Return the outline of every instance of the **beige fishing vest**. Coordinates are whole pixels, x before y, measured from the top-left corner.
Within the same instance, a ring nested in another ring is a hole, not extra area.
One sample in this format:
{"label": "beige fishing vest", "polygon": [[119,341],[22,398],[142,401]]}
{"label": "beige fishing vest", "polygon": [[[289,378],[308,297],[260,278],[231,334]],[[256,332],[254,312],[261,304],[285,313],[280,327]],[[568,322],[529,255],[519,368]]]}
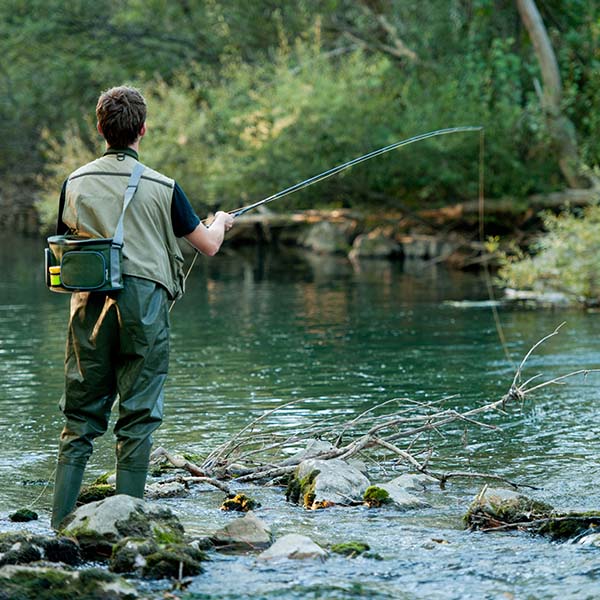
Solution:
{"label": "beige fishing vest", "polygon": [[[171,209],[174,181],[147,167],[140,181],[136,194],[126,210],[124,218],[123,274],[152,280],[164,286],[172,299],[180,297],[184,291],[183,258],[172,228]],[[114,236],[123,205],[123,198],[130,175],[136,162],[134,158],[126,155],[110,154],[87,164],[72,173],[67,181],[65,201],[62,219],[72,233],[85,237],[110,238]]]}

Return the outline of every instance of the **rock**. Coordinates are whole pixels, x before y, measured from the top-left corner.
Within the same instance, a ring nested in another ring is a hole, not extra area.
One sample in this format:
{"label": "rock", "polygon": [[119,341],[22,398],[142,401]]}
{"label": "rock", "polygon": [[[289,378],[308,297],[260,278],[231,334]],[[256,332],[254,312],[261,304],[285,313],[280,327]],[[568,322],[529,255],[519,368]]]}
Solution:
{"label": "rock", "polygon": [[402,510],[414,510],[423,508],[427,508],[431,506],[428,502],[410,493],[408,490],[415,491],[423,491],[425,483],[431,483],[427,480],[434,480],[437,484],[437,480],[423,476],[405,474],[386,483],[378,484],[379,487],[388,492],[390,501],[398,508]]}
{"label": "rock", "polygon": [[30,509],[22,508],[9,515],[9,519],[13,522],[27,522],[38,519],[38,514]]}
{"label": "rock", "polygon": [[279,539],[268,549],[260,554],[258,558],[262,560],[301,559],[325,559],[328,555],[327,551],[307,537],[302,535],[294,534],[288,534]]}
{"label": "rock", "polygon": [[351,259],[364,258],[385,258],[400,254],[403,248],[394,240],[384,233],[382,229],[378,228],[367,234],[362,234],[357,236],[354,241],[349,256]]}
{"label": "rock", "polygon": [[354,230],[354,224],[350,222],[335,223],[328,221],[323,221],[311,226],[299,240],[301,245],[310,249],[315,252],[325,254],[347,254],[350,248],[349,240]]}
{"label": "rock", "polygon": [[592,533],[582,537],[578,539],[576,543],[580,545],[600,547],[600,533]]}
{"label": "rock", "polygon": [[30,599],[43,600],[70,600],[74,598],[81,600],[133,600],[139,598],[137,591],[124,579],[100,569],[72,570],[61,569],[45,566],[5,566],[0,569],[0,598],[24,600]]}
{"label": "rock", "polygon": [[25,564],[42,560],[53,562],[60,562],[71,565],[76,565],[82,562],[82,556],[78,544],[72,539],[61,537],[34,535],[27,532],[9,532],[0,534],[0,566],[9,565]]}
{"label": "rock", "polygon": [[322,453],[332,450],[335,448],[330,442],[324,440],[314,439],[308,442],[305,448],[289,457],[282,462],[282,466],[298,464],[304,460],[315,457]]}
{"label": "rock", "polygon": [[492,488],[484,488],[471,504],[464,518],[466,524],[471,530],[486,529],[492,529],[506,524],[523,523],[540,519],[547,519],[553,515],[553,507],[545,503],[531,499],[512,490]]}
{"label": "rock", "polygon": [[145,538],[152,539],[158,543],[177,543],[182,541],[184,530],[178,519],[169,509],[126,495],[116,495],[101,501],[83,505],[65,519],[63,534],[77,539],[86,557],[97,559],[111,557],[112,545],[126,537]]}
{"label": "rock", "polygon": [[207,559],[206,554],[194,546],[185,544],[174,544],[160,545],[152,540],[126,538],[114,546],[110,564],[110,570],[119,573],[134,573],[142,577],[154,579],[173,578],[177,579],[180,575],[188,577],[200,574],[203,570],[201,563]]}
{"label": "rock", "polygon": [[439,481],[433,477],[420,473],[405,473],[388,482],[387,485],[392,485],[398,488],[401,488],[408,492],[421,492],[425,491],[429,488],[435,487],[439,487]]}
{"label": "rock", "polygon": [[335,504],[346,505],[362,501],[363,496],[370,483],[366,476],[357,469],[340,459],[323,460],[315,459],[309,459],[300,463],[286,491],[286,500],[301,504],[306,508],[312,509],[321,508]]}
{"label": "rock", "polygon": [[164,483],[158,482],[147,485],[145,489],[145,497],[148,499],[154,499],[178,497],[184,497],[189,495],[189,491],[185,484],[174,481],[172,482]]}
{"label": "rock", "polygon": [[210,539],[219,551],[235,552],[243,552],[267,548],[272,542],[272,534],[270,528],[251,511],[242,518],[236,519],[224,527],[214,532]]}

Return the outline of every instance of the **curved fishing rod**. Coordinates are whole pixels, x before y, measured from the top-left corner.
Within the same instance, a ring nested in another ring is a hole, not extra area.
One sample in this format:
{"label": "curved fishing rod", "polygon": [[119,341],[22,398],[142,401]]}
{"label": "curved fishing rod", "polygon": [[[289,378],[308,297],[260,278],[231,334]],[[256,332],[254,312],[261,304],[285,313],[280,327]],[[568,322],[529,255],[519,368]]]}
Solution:
{"label": "curved fishing rod", "polygon": [[[366,154],[329,169],[319,174],[297,183],[268,197],[247,206],[229,211],[234,217],[240,216],[253,209],[265,204],[269,203],[319,182],[355,165],[398,148],[420,141],[430,138],[454,133],[478,131],[483,132],[483,126],[458,126],[460,127],[446,128],[417,135],[407,139],[399,141]],[[184,276],[184,282],[186,281],[197,259],[199,252],[196,251],[189,267]],[[169,309],[171,311],[176,301],[173,301]]]}
{"label": "curved fishing rod", "polygon": [[483,126],[461,126],[463,127],[446,128],[418,135],[392,144],[373,151],[327,170],[319,174],[302,181],[261,200],[246,206],[229,212],[235,217],[240,216],[253,209],[303,189],[309,186],[319,182],[355,165],[398,148],[433,137],[460,132],[479,131],[483,130]]}

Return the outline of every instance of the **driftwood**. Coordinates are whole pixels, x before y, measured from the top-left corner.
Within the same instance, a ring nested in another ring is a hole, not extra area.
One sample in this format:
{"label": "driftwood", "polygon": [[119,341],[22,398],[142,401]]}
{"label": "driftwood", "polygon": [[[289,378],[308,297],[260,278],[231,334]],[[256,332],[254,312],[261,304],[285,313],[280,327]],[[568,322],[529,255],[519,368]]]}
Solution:
{"label": "driftwood", "polygon": [[391,399],[367,410],[345,423],[330,420],[309,424],[305,428],[289,432],[270,429],[264,422],[270,415],[296,404],[299,400],[292,401],[265,412],[208,455],[200,465],[195,465],[184,459],[172,455],[162,448],[154,452],[195,476],[188,481],[208,483],[230,493],[221,480],[235,478],[236,482],[264,482],[275,481],[293,472],[306,455],[286,456],[284,452],[292,448],[303,448],[311,439],[331,440],[309,456],[324,460],[336,458],[348,459],[357,455],[366,456],[384,466],[386,462],[405,463],[412,470],[426,474],[438,479],[442,488],[449,479],[460,478],[486,479],[503,482],[515,488],[523,486],[496,475],[470,471],[438,472],[429,466],[432,449],[414,450],[423,434],[442,434],[441,430],[449,425],[462,423],[485,429],[499,429],[496,425],[481,421],[481,417],[490,413],[506,414],[507,407],[522,403],[527,396],[547,386],[561,384],[568,378],[600,371],[600,369],[583,369],[533,384],[542,375],[538,374],[522,381],[523,370],[528,359],[541,344],[559,333],[562,323],[554,331],[537,342],[527,353],[519,365],[508,392],[496,401],[464,411],[443,408],[443,404],[455,396],[431,402],[418,402],[405,398]]}

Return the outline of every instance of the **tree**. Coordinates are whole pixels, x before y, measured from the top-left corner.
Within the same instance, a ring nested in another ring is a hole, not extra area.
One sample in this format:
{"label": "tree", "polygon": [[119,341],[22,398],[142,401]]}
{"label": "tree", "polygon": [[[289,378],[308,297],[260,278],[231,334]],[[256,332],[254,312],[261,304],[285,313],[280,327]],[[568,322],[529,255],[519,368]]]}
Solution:
{"label": "tree", "polygon": [[562,110],[563,91],[561,78],[557,60],[549,37],[540,14],[534,0],[516,0],[518,11],[531,39],[539,63],[543,85],[541,92],[541,102],[547,121],[549,130],[558,153],[558,161],[561,171],[570,187],[590,187],[595,181],[588,175],[582,174],[582,167],[579,155],[574,124],[564,114]]}

